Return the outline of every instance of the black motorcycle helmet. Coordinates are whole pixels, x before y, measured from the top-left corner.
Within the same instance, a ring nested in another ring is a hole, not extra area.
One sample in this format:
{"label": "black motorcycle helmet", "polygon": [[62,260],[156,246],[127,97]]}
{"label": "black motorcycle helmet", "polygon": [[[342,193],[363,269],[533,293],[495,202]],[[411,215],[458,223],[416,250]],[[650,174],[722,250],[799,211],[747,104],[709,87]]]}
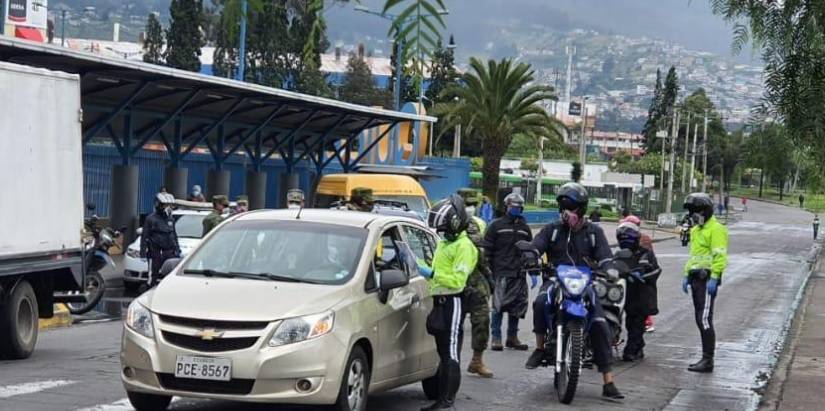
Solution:
{"label": "black motorcycle helmet", "polygon": [[466,230],[469,224],[469,217],[466,211],[463,199],[458,194],[454,194],[449,197],[436,203],[430,210],[428,218],[428,225],[435,230],[440,233],[449,241],[454,241],[460,233]]}
{"label": "black motorcycle helmet", "polygon": [[[687,196],[683,206],[688,212],[694,222],[701,225],[713,216],[713,202],[710,196],[705,193],[692,193]],[[697,221],[693,217],[694,214],[700,215],[703,219],[703,221]]]}
{"label": "black motorcycle helmet", "polygon": [[559,206],[560,214],[567,210],[575,212],[579,217],[583,217],[585,215],[589,201],[589,196],[587,191],[580,183],[571,182],[560,187],[556,199]]}
{"label": "black motorcycle helmet", "polygon": [[620,248],[634,250],[638,248],[641,238],[641,232],[639,226],[631,222],[623,222],[616,228],[616,238]]}

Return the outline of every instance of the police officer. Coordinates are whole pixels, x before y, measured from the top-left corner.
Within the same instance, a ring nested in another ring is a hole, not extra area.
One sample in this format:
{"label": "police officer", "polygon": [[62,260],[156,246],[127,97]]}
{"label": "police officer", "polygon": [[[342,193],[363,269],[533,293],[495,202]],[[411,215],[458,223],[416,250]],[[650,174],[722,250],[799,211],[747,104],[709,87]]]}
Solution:
{"label": "police officer", "polygon": [[717,221],[713,214],[713,201],[706,193],[693,193],[686,197],[684,205],[693,224],[690,235],[690,256],[685,267],[685,276],[682,283],[682,289],[685,294],[690,290],[694,307],[696,324],[700,331],[702,346],[702,357],[700,361],[690,364],[688,371],[707,373],[712,372],[714,367],[715,341],[715,331],[713,325],[713,316],[714,304],[723,273],[727,266],[728,232],[726,227]]}
{"label": "police officer", "polygon": [[[560,219],[545,226],[532,242],[540,253],[546,254],[548,260],[554,267],[562,264],[588,266],[588,259],[595,262],[602,268],[611,268],[611,261],[613,256],[602,228],[587,221],[585,217],[589,199],[586,189],[578,183],[567,183],[560,188],[556,199],[559,205]],[[611,332],[600,303],[596,301],[591,304],[592,310],[589,336],[595,364],[603,375],[603,396],[612,399],[620,399],[625,398],[614,385],[612,369]],[[536,336],[536,348],[527,361],[526,368],[533,369],[539,366],[545,358],[544,346],[548,326],[545,315],[548,302],[547,295],[551,282],[545,281],[533,305],[534,332]]]}
{"label": "police officer", "polygon": [[465,201],[465,210],[470,218],[467,230],[468,236],[478,250],[478,261],[474,270],[468,280],[465,292],[466,306],[465,312],[469,313],[472,330],[472,340],[473,358],[468,366],[467,371],[485,378],[493,378],[493,371],[483,363],[483,354],[487,347],[489,341],[490,327],[490,312],[489,299],[491,295],[491,289],[492,275],[482,249],[483,238],[486,227],[486,223],[474,214],[479,201],[478,194],[474,189],[465,188],[458,190],[458,194]]}
{"label": "police officer", "polygon": [[661,272],[653,250],[643,246],[641,229],[637,221],[629,217],[619,224],[616,231],[616,239],[621,249],[630,251],[631,257],[622,261],[632,270],[627,280],[626,316],[625,325],[628,335],[622,358],[626,362],[638,361],[644,358],[644,335],[646,331],[646,316],[658,314],[656,283]]}
{"label": "police officer", "polygon": [[203,236],[205,236],[213,229],[217,226],[224,220],[223,215],[224,209],[229,206],[229,201],[225,195],[215,195],[212,200],[213,206],[212,212],[204,218],[202,225],[203,225]]}
{"label": "police officer", "polygon": [[166,260],[180,256],[180,249],[175,228],[175,221],[172,216],[174,197],[167,193],[157,193],[155,201],[155,209],[153,213],[146,217],[140,239],[140,257],[149,259],[150,265],[149,287],[153,286],[161,280],[159,276],[160,270]]}
{"label": "police officer", "polygon": [[433,298],[433,309],[427,318],[427,331],[434,336],[440,361],[438,374],[439,382],[439,399],[434,403],[421,409],[424,411],[452,409],[460,384],[461,377],[460,364],[463,334],[463,314],[464,292],[469,277],[477,265],[478,251],[466,232],[470,219],[466,212],[464,203],[460,196],[454,194],[434,205],[430,211],[428,219],[429,226],[437,231],[442,237],[437,246],[432,262],[432,268],[419,265],[419,273],[429,280],[429,288]]}
{"label": "police officer", "polygon": [[304,203],[305,199],[304,192],[300,189],[294,188],[287,191],[287,208],[292,209],[300,209],[304,207]]}
{"label": "police officer", "polygon": [[371,188],[361,187],[351,189],[350,200],[346,205],[346,209],[354,211],[359,211],[372,212],[374,201],[373,191]]}
{"label": "police officer", "polygon": [[[487,254],[487,258],[491,263],[495,281],[493,301],[492,328],[492,341],[491,348],[494,352],[503,350],[501,329],[504,313],[508,316],[507,338],[505,342],[505,347],[520,351],[526,351],[529,347],[518,339],[518,324],[520,319],[524,318],[528,309],[529,293],[526,276],[521,268],[521,253],[516,247],[516,243],[520,241],[529,241],[533,239],[532,232],[522,216],[524,204],[524,199],[520,194],[512,193],[505,197],[505,214],[491,223],[485,235],[485,250]],[[537,285],[536,277],[531,277],[533,288]]]}

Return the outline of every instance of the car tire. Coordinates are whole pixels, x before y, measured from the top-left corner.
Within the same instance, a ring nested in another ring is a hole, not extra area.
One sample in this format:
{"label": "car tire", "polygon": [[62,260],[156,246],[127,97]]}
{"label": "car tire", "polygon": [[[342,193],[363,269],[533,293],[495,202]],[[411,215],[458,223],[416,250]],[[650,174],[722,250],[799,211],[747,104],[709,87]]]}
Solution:
{"label": "car tire", "polygon": [[440,393],[439,375],[437,374],[421,381],[422,387],[425,395],[428,400],[434,401],[439,399]]}
{"label": "car tire", "polygon": [[336,411],[365,411],[366,409],[369,387],[371,373],[368,358],[362,348],[355,346],[352,351],[347,362],[347,365],[341,378],[341,384],[337,401],[332,409]]}
{"label": "car tire", "polygon": [[27,280],[22,280],[17,284],[6,303],[0,309],[0,356],[9,359],[25,359],[31,355],[37,342],[39,327],[39,314],[36,296],[33,289]]}
{"label": "car tire", "polygon": [[131,404],[135,409],[137,411],[161,411],[166,410],[171,402],[172,398],[171,396],[167,396],[127,391],[127,396]]}

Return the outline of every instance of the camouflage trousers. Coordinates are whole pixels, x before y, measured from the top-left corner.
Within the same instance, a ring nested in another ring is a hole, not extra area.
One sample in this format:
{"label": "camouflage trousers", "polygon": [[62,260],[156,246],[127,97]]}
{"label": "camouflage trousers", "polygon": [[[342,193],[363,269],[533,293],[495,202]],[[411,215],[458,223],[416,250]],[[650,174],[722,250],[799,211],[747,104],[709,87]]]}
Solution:
{"label": "camouflage trousers", "polygon": [[465,312],[469,315],[472,332],[472,341],[471,346],[474,351],[484,351],[488,345],[490,333],[490,310],[489,299],[491,294],[489,284],[480,272],[476,271],[470,275],[465,290]]}

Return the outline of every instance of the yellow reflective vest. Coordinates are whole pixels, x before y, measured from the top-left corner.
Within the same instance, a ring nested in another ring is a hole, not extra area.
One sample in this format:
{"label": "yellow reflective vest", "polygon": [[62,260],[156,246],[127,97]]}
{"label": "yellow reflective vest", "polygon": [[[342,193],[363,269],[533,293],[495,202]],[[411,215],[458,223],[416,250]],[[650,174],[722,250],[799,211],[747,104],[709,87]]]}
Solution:
{"label": "yellow reflective vest", "polygon": [[691,229],[690,236],[690,256],[685,267],[685,276],[687,276],[691,270],[700,269],[706,269],[711,271],[711,278],[720,279],[727,266],[728,258],[728,231],[726,227],[720,223],[715,217],[711,217],[703,226],[695,226]]}

